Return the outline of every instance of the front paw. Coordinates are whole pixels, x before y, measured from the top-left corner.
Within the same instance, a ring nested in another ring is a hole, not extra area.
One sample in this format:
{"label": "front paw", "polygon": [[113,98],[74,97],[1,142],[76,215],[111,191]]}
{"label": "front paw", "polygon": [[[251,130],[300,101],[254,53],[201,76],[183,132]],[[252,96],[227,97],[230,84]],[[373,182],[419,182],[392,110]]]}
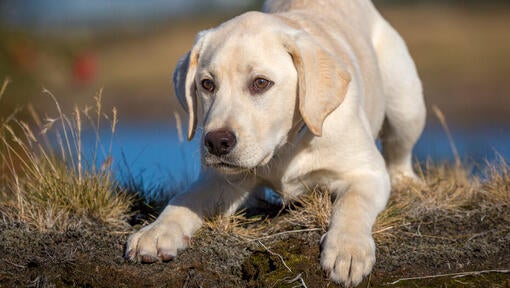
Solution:
{"label": "front paw", "polygon": [[131,261],[145,263],[152,263],[158,261],[168,261],[172,259],[176,256],[178,251],[184,249],[189,246],[190,238],[182,232],[180,225],[172,222],[168,223],[161,223],[156,221],[130,236],[127,242],[125,257]]}
{"label": "front paw", "polygon": [[321,264],[331,280],[342,284],[348,287],[357,285],[362,281],[363,277],[369,274],[375,262],[375,244],[371,235],[367,234],[354,235],[337,232],[329,231],[325,236],[322,243]]}

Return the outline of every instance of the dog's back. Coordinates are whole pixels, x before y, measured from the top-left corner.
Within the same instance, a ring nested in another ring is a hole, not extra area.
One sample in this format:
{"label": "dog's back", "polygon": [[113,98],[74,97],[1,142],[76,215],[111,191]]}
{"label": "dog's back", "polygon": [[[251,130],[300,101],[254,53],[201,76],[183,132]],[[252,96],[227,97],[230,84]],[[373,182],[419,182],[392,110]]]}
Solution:
{"label": "dog's back", "polygon": [[[267,0],[264,4],[262,11],[269,13],[281,13],[293,11],[306,11],[307,13],[314,14],[322,18],[326,18],[331,17],[332,19],[343,20],[350,23],[354,26],[360,27],[362,26],[371,28],[375,24],[375,20],[380,16],[379,14],[370,0]],[[364,25],[356,25],[359,20]]]}

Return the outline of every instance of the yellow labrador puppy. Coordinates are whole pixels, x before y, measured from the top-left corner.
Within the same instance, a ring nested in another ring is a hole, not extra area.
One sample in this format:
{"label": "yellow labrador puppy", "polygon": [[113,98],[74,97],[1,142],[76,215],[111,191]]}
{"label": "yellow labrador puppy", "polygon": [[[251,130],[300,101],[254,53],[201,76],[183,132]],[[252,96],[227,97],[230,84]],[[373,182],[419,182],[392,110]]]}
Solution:
{"label": "yellow labrador puppy", "polygon": [[[416,178],[411,165],[411,151],[424,126],[425,112],[421,83],[405,44],[399,35],[382,17],[369,0],[274,0],[265,2],[264,12],[248,12],[212,29],[199,33],[192,49],[179,61],[174,74],[175,93],[189,114],[188,139],[192,138],[198,125],[202,138],[201,151],[203,166],[199,179],[184,193],[174,198],[155,221],[130,237],[127,246],[126,257],[145,263],[173,259],[179,249],[185,249],[193,233],[199,229],[205,217],[235,212],[258,186],[268,186],[281,195],[283,199],[294,198],[306,191],[305,187],[319,184],[328,187],[335,197],[329,228],[322,241],[321,264],[332,280],[347,285],[356,285],[370,272],[375,261],[375,244],[370,232],[377,215],[385,207],[390,191],[390,176],[393,183],[404,177]],[[384,159],[374,143],[380,132]]]}

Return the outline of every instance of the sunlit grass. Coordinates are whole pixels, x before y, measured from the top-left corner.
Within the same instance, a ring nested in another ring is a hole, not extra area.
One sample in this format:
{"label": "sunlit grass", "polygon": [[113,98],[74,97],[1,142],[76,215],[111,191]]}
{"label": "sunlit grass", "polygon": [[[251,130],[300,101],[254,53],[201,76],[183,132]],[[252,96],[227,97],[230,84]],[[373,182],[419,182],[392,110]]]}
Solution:
{"label": "sunlit grass", "polygon": [[[28,108],[33,117],[33,124],[18,119],[15,113],[0,122],[0,155],[2,176],[0,184],[0,213],[4,222],[20,222],[31,228],[43,231],[48,229],[63,230],[93,222],[99,222],[118,227],[125,226],[133,197],[123,192],[113,173],[111,166],[111,158],[107,157],[100,167],[96,167],[96,161],[101,153],[108,155],[112,147],[102,147],[98,139],[93,150],[93,160],[89,164],[84,158],[85,149],[82,137],[84,124],[92,126],[98,137],[101,121],[109,120],[112,136],[115,132],[117,121],[117,113],[114,108],[110,116],[102,110],[101,90],[95,97],[94,108],[80,109],[76,107],[71,117],[64,114],[56,98],[45,89],[42,93],[55,102],[58,114],[55,118],[47,117],[41,120],[34,108]],[[6,80],[0,94],[0,102],[8,84]],[[57,144],[52,144],[50,134],[57,139]]]}
{"label": "sunlit grass", "polygon": [[[424,217],[434,215],[463,215],[469,211],[480,211],[484,209],[499,208],[510,209],[510,167],[502,158],[498,163],[488,165],[484,173],[484,177],[471,175],[466,167],[448,163],[440,164],[428,162],[418,169],[423,182],[416,182],[410,181],[393,188],[387,207],[378,217],[373,229],[374,240],[379,243],[385,243],[394,239],[400,228],[411,223],[419,223]],[[206,228],[252,240],[294,231],[319,231],[324,234],[327,230],[332,204],[332,199],[329,191],[317,187],[309,191],[281,212],[281,218],[267,219],[262,217],[250,218],[237,214],[230,217],[217,217],[206,221]]]}
{"label": "sunlit grass", "polygon": [[481,188],[483,193],[481,198],[490,205],[505,206],[509,209],[510,207],[510,167],[503,157],[499,157],[498,161],[495,163],[488,163],[485,173],[485,176],[487,180],[483,182]]}

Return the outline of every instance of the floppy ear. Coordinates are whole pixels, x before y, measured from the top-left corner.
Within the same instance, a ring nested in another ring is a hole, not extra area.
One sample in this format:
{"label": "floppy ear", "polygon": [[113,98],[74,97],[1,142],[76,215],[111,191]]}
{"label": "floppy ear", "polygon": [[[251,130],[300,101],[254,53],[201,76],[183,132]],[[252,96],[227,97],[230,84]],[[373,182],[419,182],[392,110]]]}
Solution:
{"label": "floppy ear", "polygon": [[303,32],[299,32],[294,35],[285,37],[284,44],[292,58],[298,74],[298,91],[299,109],[304,121],[309,129],[315,136],[322,136],[322,128],[325,118],[339,106],[345,98],[351,78],[344,64],[338,58],[333,56],[309,36]]}
{"label": "floppy ear", "polygon": [[203,38],[207,31],[202,31],[197,35],[195,43],[192,49],[179,60],[174,71],[173,77],[174,89],[176,95],[181,105],[187,112],[189,116],[187,137],[190,141],[193,137],[196,129],[197,121],[197,88],[194,80],[196,72],[200,51],[203,44]]}

